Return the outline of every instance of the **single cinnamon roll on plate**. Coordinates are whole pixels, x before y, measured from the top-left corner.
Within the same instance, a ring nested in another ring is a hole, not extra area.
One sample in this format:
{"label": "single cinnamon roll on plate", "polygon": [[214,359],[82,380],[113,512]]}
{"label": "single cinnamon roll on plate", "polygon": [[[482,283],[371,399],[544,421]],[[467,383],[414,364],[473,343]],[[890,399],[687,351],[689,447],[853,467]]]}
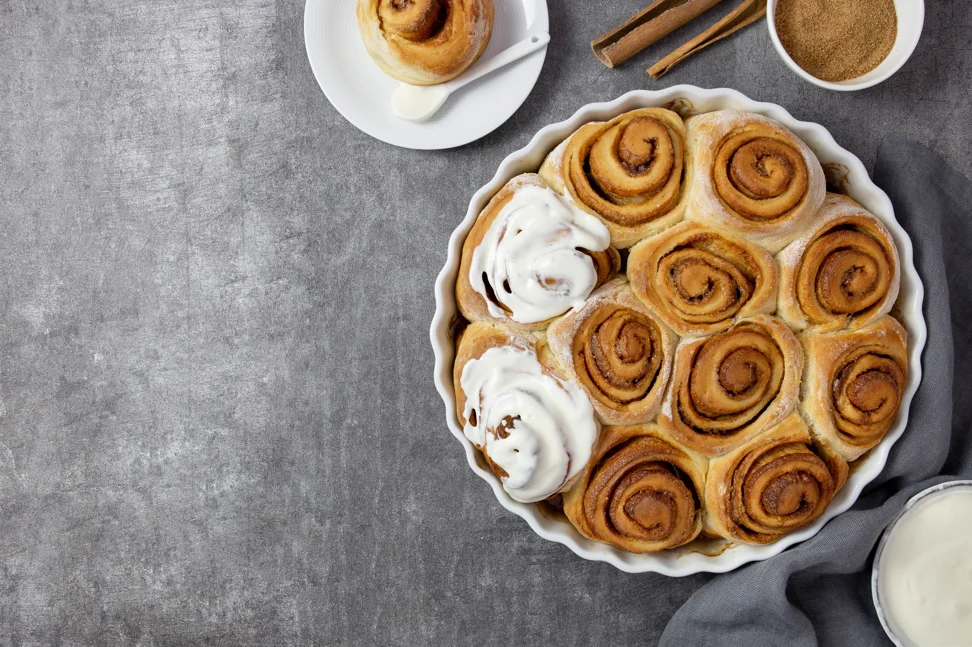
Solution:
{"label": "single cinnamon roll on plate", "polygon": [[607,424],[635,424],[651,420],[658,411],[670,376],[676,336],[635,297],[624,278],[615,278],[593,292],[582,308],[573,311],[552,323],[547,331],[549,345],[566,374],[588,394],[600,419]]}
{"label": "single cinnamon roll on plate", "polygon": [[699,455],[674,443],[653,423],[639,426],[605,428],[589,466],[571,489],[563,496],[565,514],[578,531],[586,537],[635,553],[648,553],[684,545],[699,535],[703,524],[702,497],[707,461]]}
{"label": "single cinnamon roll on plate", "polygon": [[555,188],[562,188],[578,205],[601,218],[610,230],[614,246],[621,248],[628,247],[647,235],[661,230],[683,219],[686,193],[683,181],[685,138],[685,126],[677,113],[661,108],[645,108],[625,113],[607,122],[595,122],[584,125],[549,155],[539,173]]}
{"label": "single cinnamon roll on plate", "polygon": [[368,54],[385,73],[400,81],[414,85],[430,85],[442,83],[456,77],[470,67],[485,51],[491,35],[494,17],[493,0],[358,0],[357,7],[358,26]]}
{"label": "single cinnamon roll on plate", "polygon": [[805,143],[779,123],[756,113],[722,110],[690,117],[686,122],[689,161],[687,180],[690,189],[686,218],[726,229],[756,242],[774,254],[798,235],[821,206],[826,190],[826,180],[820,163]]}
{"label": "single cinnamon roll on plate", "polygon": [[888,431],[895,418],[905,390],[908,371],[907,332],[892,316],[885,316],[876,322],[852,332],[841,332],[803,337],[806,354],[806,373],[804,377],[802,406],[816,434],[823,438],[848,461],[855,460],[878,443]]}
{"label": "single cinnamon roll on plate", "polygon": [[470,324],[461,334],[453,374],[458,416],[465,435],[484,456],[512,499],[523,502],[540,501],[567,489],[583,470],[591,455],[599,430],[591,404],[579,388],[556,374],[533,336],[515,334],[485,321]]}
{"label": "single cinnamon roll on plate", "polygon": [[708,456],[719,456],[750,439],[791,412],[797,403],[803,366],[803,352],[797,339],[782,321],[767,314],[740,320],[727,330],[708,338],[683,340],[677,348],[672,379],[659,419],[662,425],[681,443]]}
{"label": "single cinnamon roll on plate", "polygon": [[775,260],[768,252],[754,244],[722,231],[693,222],[683,222],[634,246],[631,250],[627,262],[627,274],[635,294],[678,334],[684,336],[699,336],[714,333],[728,328],[736,317],[774,312],[776,305],[778,271]]}
{"label": "single cinnamon roll on plate", "polygon": [[811,523],[823,514],[836,492],[843,486],[848,474],[848,464],[825,444],[814,440],[799,414],[793,413],[769,430],[725,455],[710,461],[705,490],[706,513],[704,530],[706,534],[751,544],[766,544]]}
{"label": "single cinnamon roll on plate", "polygon": [[847,327],[854,329],[868,324],[889,312],[898,295],[900,283],[900,263],[897,249],[889,231],[880,221],[851,199],[837,194],[828,194],[822,207],[809,229],[776,256],[782,271],[778,314],[798,331],[812,326],[816,332],[825,332]]}
{"label": "single cinnamon roll on plate", "polygon": [[579,209],[547,186],[538,175],[524,174],[513,178],[487,204],[464,242],[456,293],[459,309],[467,319],[501,322],[521,330],[538,330],[546,327],[552,319],[579,305],[620,266],[619,254],[610,244],[610,234],[597,218]]}

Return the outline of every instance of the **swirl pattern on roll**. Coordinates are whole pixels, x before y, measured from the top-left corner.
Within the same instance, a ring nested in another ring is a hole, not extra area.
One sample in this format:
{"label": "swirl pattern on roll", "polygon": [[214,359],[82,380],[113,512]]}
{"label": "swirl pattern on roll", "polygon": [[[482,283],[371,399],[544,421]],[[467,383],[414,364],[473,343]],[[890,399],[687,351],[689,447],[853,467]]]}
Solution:
{"label": "swirl pattern on roll", "polygon": [[770,543],[791,532],[810,524],[823,514],[836,492],[842,487],[847,475],[847,464],[827,447],[814,441],[799,414],[792,414],[778,425],[726,455],[711,461],[706,486],[706,532],[733,540],[754,544]]}
{"label": "swirl pattern on roll", "polygon": [[635,294],[655,311],[678,334],[696,336],[713,333],[729,327],[735,317],[771,312],[776,308],[777,268],[774,258],[760,247],[742,239],[693,222],[685,222],[633,246],[627,262],[627,273]]}
{"label": "swirl pattern on roll", "polygon": [[427,85],[445,82],[459,75],[474,63],[484,51],[490,39],[494,17],[493,0],[358,0],[357,13],[359,28],[369,55],[387,74],[401,81],[416,85]]}
{"label": "swirl pattern on roll", "polygon": [[713,168],[713,175],[719,196],[727,206],[743,217],[752,220],[775,220],[786,216],[805,197],[808,186],[808,170],[798,150],[789,143],[754,132],[745,131],[726,138],[719,147]]}
{"label": "swirl pattern on roll", "polygon": [[619,247],[629,246],[647,234],[661,229],[681,219],[683,211],[684,124],[676,113],[660,108],[645,108],[623,114],[608,122],[586,124],[570,137],[562,153],[563,158],[559,164],[564,185],[573,200],[605,221],[611,231],[614,244]]}
{"label": "swirl pattern on roll", "polygon": [[698,536],[702,526],[702,511],[701,500],[706,464],[703,458],[663,438],[656,425],[605,428],[589,467],[578,481],[564,496],[564,512],[579,532],[590,538],[635,553],[647,553],[683,545]]}
{"label": "swirl pattern on roll", "polygon": [[610,234],[598,219],[577,208],[547,186],[536,175],[525,175],[512,179],[484,209],[464,245],[457,292],[460,308],[470,320],[491,319],[510,322],[529,329],[542,328],[554,317],[583,304],[592,291],[617,269],[619,262],[618,252],[610,247]]}
{"label": "swirl pattern on roll", "polygon": [[825,177],[819,162],[804,142],[778,123],[759,114],[723,110],[692,117],[687,121],[687,140],[692,162],[690,176],[691,182],[688,215],[690,219],[724,228],[754,241],[774,253],[795,238],[821,205],[825,192]]}
{"label": "swirl pattern on roll", "polygon": [[886,227],[851,199],[841,195],[829,194],[812,229],[789,245],[779,256],[783,278],[781,285],[781,315],[796,328],[812,326],[823,332],[848,326],[854,328],[864,325],[887,313],[897,296],[900,280],[899,260],[895,245]]}
{"label": "swirl pattern on roll", "polygon": [[536,502],[556,494],[583,470],[591,454],[598,430],[591,405],[580,389],[545,369],[539,360],[535,349],[514,338],[506,339],[490,324],[474,324],[464,332],[460,344],[461,368],[456,368],[464,435],[481,451],[511,497],[520,502]]}
{"label": "swirl pattern on roll", "polygon": [[803,364],[802,349],[791,331],[780,321],[768,315],[759,315],[740,321],[727,330],[706,339],[685,341],[677,348],[672,384],[662,412],[662,420],[676,437],[686,445],[709,456],[720,455],[753,436],[791,411],[796,403]]}
{"label": "swirl pattern on roll", "polygon": [[610,424],[633,424],[649,420],[658,411],[671,370],[674,337],[664,324],[639,302],[623,279],[616,278],[592,293],[584,307],[553,322],[547,332],[550,346],[568,375],[588,393],[600,418]]}
{"label": "swirl pattern on roll", "polygon": [[874,446],[886,435],[897,414],[907,384],[907,335],[902,326],[889,315],[872,324],[853,332],[841,332],[807,338],[807,396],[802,404],[814,422],[815,429],[848,460],[854,460]]}

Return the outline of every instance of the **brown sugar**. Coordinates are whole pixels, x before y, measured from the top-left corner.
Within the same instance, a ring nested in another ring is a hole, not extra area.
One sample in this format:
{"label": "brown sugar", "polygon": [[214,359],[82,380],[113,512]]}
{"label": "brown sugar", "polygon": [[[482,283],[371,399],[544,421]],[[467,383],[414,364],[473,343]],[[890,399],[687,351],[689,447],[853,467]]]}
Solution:
{"label": "brown sugar", "polygon": [[824,81],[835,82],[856,78],[874,69],[887,57],[893,47],[897,34],[897,18],[893,0],[779,0],[776,9],[776,29],[782,45],[796,64],[815,77]]}

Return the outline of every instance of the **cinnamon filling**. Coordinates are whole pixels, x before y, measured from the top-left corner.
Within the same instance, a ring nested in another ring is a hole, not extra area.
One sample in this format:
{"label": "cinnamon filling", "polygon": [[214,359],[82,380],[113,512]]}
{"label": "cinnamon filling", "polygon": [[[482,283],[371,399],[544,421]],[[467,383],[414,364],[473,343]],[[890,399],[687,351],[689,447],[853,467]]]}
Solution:
{"label": "cinnamon filling", "polygon": [[432,38],[442,30],[448,18],[449,2],[437,0],[383,0],[378,11],[381,28],[387,33],[392,33],[410,41],[417,42],[428,40]]}
{"label": "cinnamon filling", "polygon": [[709,339],[700,346],[692,363],[689,376],[678,389],[676,401],[680,422],[696,433],[730,435],[738,432],[759,417],[777,397],[783,380],[784,368],[783,352],[769,334],[758,325],[744,324]]}
{"label": "cinnamon filling", "polygon": [[574,344],[575,370],[580,380],[597,399],[608,406],[619,408],[641,400],[651,392],[664,359],[661,332],[653,321],[641,313],[618,306],[605,306],[594,313],[586,320],[575,335]]}
{"label": "cinnamon filling", "polygon": [[861,314],[880,304],[887,295],[891,285],[894,270],[891,256],[882,243],[866,231],[845,225],[832,228],[813,241],[805,251],[798,273],[797,297],[802,309],[813,322],[820,323],[833,317]]}
{"label": "cinnamon filling", "polygon": [[719,147],[713,167],[713,176],[718,194],[725,204],[743,218],[760,221],[773,220],[787,216],[803,200],[809,185],[809,173],[801,153],[788,143],[771,137],[756,135],[760,128],[753,128],[754,133],[744,130],[728,137]]}
{"label": "cinnamon filling", "polygon": [[838,372],[834,381],[833,394],[836,426],[847,441],[868,444],[875,438],[882,436],[890,426],[897,412],[905,379],[905,372],[895,359],[868,348],[860,348],[851,354]]}

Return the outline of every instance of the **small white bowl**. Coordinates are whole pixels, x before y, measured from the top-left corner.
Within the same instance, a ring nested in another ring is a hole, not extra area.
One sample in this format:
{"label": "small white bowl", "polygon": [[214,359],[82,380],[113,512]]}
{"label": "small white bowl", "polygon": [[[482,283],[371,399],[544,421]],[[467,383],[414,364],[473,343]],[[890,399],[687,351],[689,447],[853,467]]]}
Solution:
{"label": "small white bowl", "polygon": [[894,530],[898,523],[920,503],[927,498],[935,496],[952,489],[959,489],[972,490],[972,480],[956,480],[941,483],[930,487],[920,492],[912,497],[885,530],[878,544],[873,562],[871,584],[873,603],[879,620],[885,632],[893,644],[897,647],[914,647],[913,643],[906,636],[896,625],[893,619],[886,614],[882,598],[880,574],[885,549]]}
{"label": "small white bowl", "polygon": [[800,67],[790,56],[783,46],[776,31],[776,6],[779,0],[769,0],[767,7],[767,22],[771,39],[776,50],[785,63],[799,76],[817,86],[836,91],[854,91],[870,87],[882,82],[899,70],[910,57],[917,45],[922,31],[924,16],[924,0],[894,0],[897,17],[897,36],[891,51],[885,59],[874,69],[860,77],[839,82],[828,82],[815,77]]}
{"label": "small white bowl", "polygon": [[[429,330],[435,358],[435,384],[444,404],[447,426],[462,446],[471,469],[489,484],[501,505],[524,519],[542,537],[562,544],[584,559],[607,562],[628,573],[655,572],[671,576],[682,576],[702,572],[726,572],[749,562],[766,559],[815,535],[831,518],[851,508],[865,486],[881,472],[893,444],[904,433],[911,401],[921,379],[920,356],[926,340],[926,326],[922,315],[923,287],[915,267],[912,240],[896,220],[890,198],[872,182],[862,161],[839,145],[821,125],[797,120],[779,105],[754,101],[736,91],[727,88],[707,89],[679,84],[659,91],[634,90],[612,101],[585,105],[568,119],[542,128],[525,147],[510,154],[501,162],[493,178],[473,195],[465,216],[450,237],[447,260],[435,284],[436,310]],[[823,166],[829,183],[837,186],[881,220],[890,229],[901,256],[901,289],[893,312],[907,329],[909,365],[907,381],[897,417],[882,441],[855,465],[846,483],[817,521],[765,546],[712,542],[708,545],[690,544],[686,547],[649,554],[633,554],[583,537],[568,523],[544,515],[538,506],[516,502],[508,495],[481,455],[464,435],[457,419],[452,375],[454,358],[453,327],[460,316],[454,294],[463,242],[486,203],[509,180],[520,173],[537,171],[546,155],[583,124],[593,121],[606,121],[622,113],[642,107],[667,107],[686,115],[728,108],[760,113],[783,124],[811,147]]]}

